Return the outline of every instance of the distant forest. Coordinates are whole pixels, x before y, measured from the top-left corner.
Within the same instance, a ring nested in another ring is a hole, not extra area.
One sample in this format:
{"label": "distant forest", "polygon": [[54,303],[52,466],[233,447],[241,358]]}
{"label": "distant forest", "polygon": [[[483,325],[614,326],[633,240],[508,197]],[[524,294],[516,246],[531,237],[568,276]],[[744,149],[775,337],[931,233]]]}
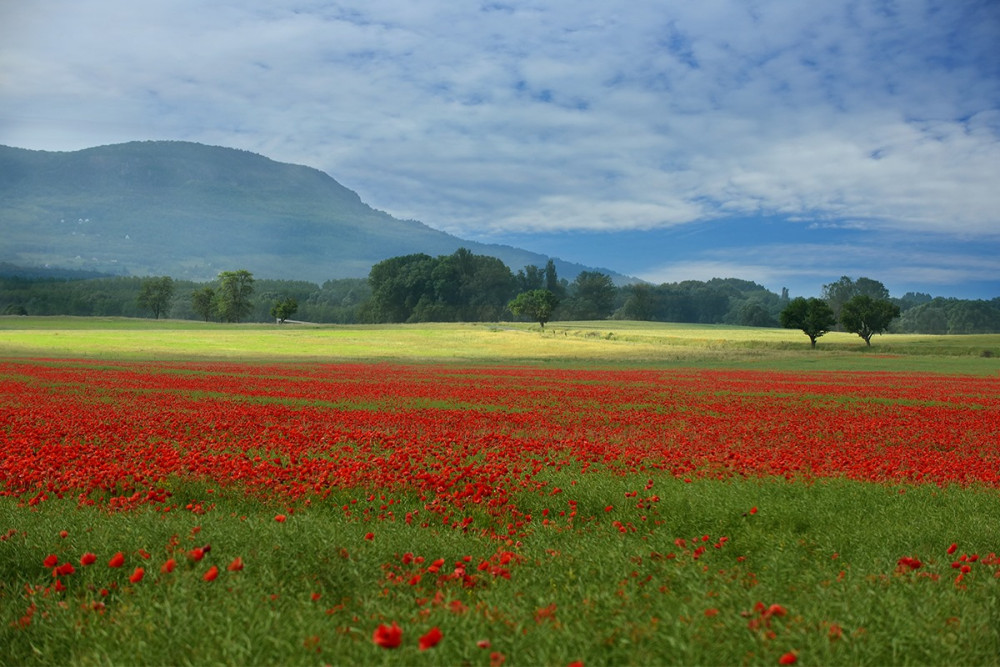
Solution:
{"label": "distant forest", "polygon": [[[516,321],[507,304],[519,294],[536,290],[549,290],[558,300],[550,321],[619,319],[767,327],[779,327],[779,315],[790,300],[786,289],[779,295],[753,282],[732,278],[659,284],[637,283],[619,286],[602,272],[584,271],[571,281],[559,278],[551,261],[546,267],[526,266],[514,273],[498,259],[461,249],[452,254],[434,257],[421,253],[390,258],[373,266],[368,278],[333,279],[318,285],[309,281],[254,279],[248,314],[242,321],[273,322],[275,304],[294,302],[296,308],[288,319],[316,323],[371,323],[452,321]],[[152,317],[153,313],[140,295],[151,278],[98,276],[80,272],[22,268],[0,264],[0,313],[7,315],[50,315]],[[955,334],[1000,333],[1000,297],[989,300],[959,300],[911,292],[890,300],[899,307],[902,315],[891,323],[890,331],[900,333]],[[171,296],[159,316],[177,319],[205,319],[204,310],[198,310],[194,294],[218,287],[219,282],[172,281]],[[888,296],[888,292],[876,279],[843,277],[824,286],[824,296],[833,306],[854,292]]]}

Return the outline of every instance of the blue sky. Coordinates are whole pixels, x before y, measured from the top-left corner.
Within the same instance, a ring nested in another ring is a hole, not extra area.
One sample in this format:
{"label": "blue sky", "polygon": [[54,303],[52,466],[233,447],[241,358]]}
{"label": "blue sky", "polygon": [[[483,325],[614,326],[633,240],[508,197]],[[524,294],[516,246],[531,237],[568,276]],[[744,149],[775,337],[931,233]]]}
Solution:
{"label": "blue sky", "polygon": [[464,0],[300,0],[35,0],[0,3],[0,144],[47,150],[69,150],[138,139],[178,139],[239,148],[324,170],[376,208],[475,240],[510,244],[660,282],[735,276],[808,297],[842,275],[881,279],[897,297],[908,291],[972,298],[1000,297],[1000,3],[991,0],[664,1],[550,0],[483,2]]}

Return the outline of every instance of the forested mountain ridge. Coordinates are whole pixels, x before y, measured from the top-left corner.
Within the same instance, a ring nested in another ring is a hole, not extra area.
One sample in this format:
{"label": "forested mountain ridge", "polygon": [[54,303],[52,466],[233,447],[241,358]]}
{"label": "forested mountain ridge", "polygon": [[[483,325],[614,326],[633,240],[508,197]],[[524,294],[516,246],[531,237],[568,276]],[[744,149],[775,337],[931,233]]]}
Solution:
{"label": "forested mountain ridge", "polygon": [[[262,277],[320,282],[333,278],[366,277],[373,264],[390,257],[418,252],[442,256],[463,247],[477,253],[496,257],[515,270],[526,265],[544,265],[549,257],[516,248],[465,241],[416,221],[402,221],[366,205],[359,196],[324,172],[305,166],[281,163],[247,151],[176,141],[145,141],[97,147],[71,152],[47,152],[0,146],[0,261],[23,266],[49,266],[124,275],[169,275],[180,279],[210,280],[223,270],[245,268]],[[556,260],[561,275],[571,278],[587,267]],[[628,282],[627,277],[613,274],[618,282]]]}

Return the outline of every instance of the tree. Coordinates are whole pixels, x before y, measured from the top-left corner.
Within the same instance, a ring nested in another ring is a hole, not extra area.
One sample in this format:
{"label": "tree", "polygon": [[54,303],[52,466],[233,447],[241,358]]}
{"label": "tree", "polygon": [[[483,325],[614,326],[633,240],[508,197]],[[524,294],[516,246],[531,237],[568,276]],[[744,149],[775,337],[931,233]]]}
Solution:
{"label": "tree", "polygon": [[196,290],[192,294],[192,310],[207,322],[212,318],[216,311],[216,295],[214,290],[209,285]]}
{"label": "tree", "polygon": [[888,327],[891,321],[900,315],[900,308],[887,299],[875,299],[866,294],[858,294],[842,305],[840,321],[846,332],[856,333],[865,341],[867,346],[871,346],[871,337],[875,334],[884,332]]}
{"label": "tree", "polygon": [[835,325],[836,321],[833,311],[823,299],[798,297],[790,302],[781,312],[779,318],[782,328],[801,329],[810,339],[811,347],[815,349],[817,338],[825,334]]}
{"label": "tree", "polygon": [[823,286],[823,297],[834,312],[835,316],[839,322],[841,309],[846,302],[857,295],[867,295],[874,299],[889,299],[888,289],[879,281],[864,277],[859,277],[856,282],[846,276],[842,276],[838,281]]}
{"label": "tree", "polygon": [[550,291],[546,289],[539,289],[521,293],[508,304],[508,308],[513,314],[518,316],[523,315],[539,323],[542,329],[551,316],[558,304],[558,298]]}
{"label": "tree", "polygon": [[617,290],[610,276],[599,272],[587,271],[582,271],[571,284],[570,288],[572,296],[567,304],[566,313],[569,319],[586,320],[605,319],[611,315]]}
{"label": "tree", "polygon": [[222,271],[218,276],[221,282],[217,296],[217,309],[221,319],[227,322],[240,322],[253,308],[250,298],[253,292],[254,279],[252,273],[244,269],[234,271]]}
{"label": "tree", "polygon": [[137,304],[141,308],[151,311],[156,319],[168,309],[174,292],[174,284],[172,278],[168,276],[144,279],[141,284],[140,293],[137,298]]}
{"label": "tree", "polygon": [[289,297],[276,302],[273,306],[270,311],[271,316],[275,318],[279,323],[283,323],[297,311],[298,305],[296,299]]}

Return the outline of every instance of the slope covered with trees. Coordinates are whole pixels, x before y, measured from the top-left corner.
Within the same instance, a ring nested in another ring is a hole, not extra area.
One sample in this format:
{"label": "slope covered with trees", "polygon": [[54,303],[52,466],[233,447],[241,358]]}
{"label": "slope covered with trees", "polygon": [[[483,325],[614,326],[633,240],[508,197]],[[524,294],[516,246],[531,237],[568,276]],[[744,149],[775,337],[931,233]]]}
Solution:
{"label": "slope covered with trees", "polygon": [[[168,275],[175,279],[208,281],[220,271],[241,267],[261,278],[307,280],[317,283],[336,278],[365,278],[374,264],[391,257],[414,253],[449,254],[464,246],[476,253],[496,257],[509,266],[546,263],[549,257],[512,247],[469,242],[416,221],[397,219],[364,203],[357,194],[323,172],[305,166],[281,163],[247,151],[184,142],[146,141],[97,147],[73,152],[36,151],[0,146],[0,261],[23,267],[54,267],[130,276]],[[589,268],[556,260],[562,274],[570,276]],[[629,278],[615,275],[617,283]]]}

